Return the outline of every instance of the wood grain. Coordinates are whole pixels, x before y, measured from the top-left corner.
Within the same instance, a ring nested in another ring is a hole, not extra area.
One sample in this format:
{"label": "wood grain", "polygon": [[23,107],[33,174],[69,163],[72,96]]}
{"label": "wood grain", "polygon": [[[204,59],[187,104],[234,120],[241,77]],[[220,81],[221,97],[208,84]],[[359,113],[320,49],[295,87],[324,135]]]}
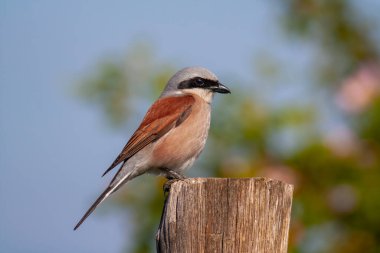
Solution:
{"label": "wood grain", "polygon": [[292,200],[293,186],[280,181],[262,178],[227,179],[217,178],[191,178],[173,183],[165,203],[161,221],[156,237],[157,252],[164,253],[179,252],[183,253],[204,252],[229,252],[233,253],[244,252],[254,252],[283,253],[287,252],[288,235]]}

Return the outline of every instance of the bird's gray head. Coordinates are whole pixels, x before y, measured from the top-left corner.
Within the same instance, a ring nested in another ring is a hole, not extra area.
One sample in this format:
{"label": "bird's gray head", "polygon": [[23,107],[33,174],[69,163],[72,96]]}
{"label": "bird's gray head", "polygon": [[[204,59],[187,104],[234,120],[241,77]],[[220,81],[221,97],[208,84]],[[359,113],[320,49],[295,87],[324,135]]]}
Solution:
{"label": "bird's gray head", "polygon": [[202,67],[187,67],[177,72],[168,82],[161,96],[162,97],[178,94],[188,93],[192,93],[196,94],[200,96],[206,100],[211,100],[213,92],[222,93],[230,93],[230,90],[219,82],[217,76],[213,73],[207,69]]}

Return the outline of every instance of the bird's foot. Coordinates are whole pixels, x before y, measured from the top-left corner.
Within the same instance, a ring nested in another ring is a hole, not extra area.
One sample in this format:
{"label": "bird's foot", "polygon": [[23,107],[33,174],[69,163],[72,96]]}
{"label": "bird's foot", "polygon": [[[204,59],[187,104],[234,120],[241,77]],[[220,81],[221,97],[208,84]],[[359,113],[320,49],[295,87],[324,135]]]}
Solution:
{"label": "bird's foot", "polygon": [[169,193],[171,186],[174,182],[186,179],[187,178],[183,175],[179,173],[172,170],[167,170],[166,172],[165,170],[166,176],[167,180],[168,179],[163,186],[164,193],[165,195]]}
{"label": "bird's foot", "polygon": [[182,180],[184,179],[168,179],[164,184],[163,186],[163,190],[165,195],[169,193],[170,189],[172,184],[178,181]]}
{"label": "bird's foot", "polygon": [[181,180],[186,179],[186,177],[180,173],[177,172],[172,170],[168,170],[164,172],[166,173],[166,178],[169,180],[176,179]]}

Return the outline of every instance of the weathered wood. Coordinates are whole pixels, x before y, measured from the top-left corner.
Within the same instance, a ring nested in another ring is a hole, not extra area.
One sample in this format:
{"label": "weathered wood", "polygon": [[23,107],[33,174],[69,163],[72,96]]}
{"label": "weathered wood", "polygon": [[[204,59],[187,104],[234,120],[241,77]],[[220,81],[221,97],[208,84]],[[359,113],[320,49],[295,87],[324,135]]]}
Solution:
{"label": "weathered wood", "polygon": [[263,178],[230,179],[214,178],[191,178],[182,181],[178,181],[172,184],[169,194],[166,200],[159,229],[156,237],[157,252],[163,253],[212,252],[221,253],[254,252],[283,253],[287,252],[288,233],[292,200],[293,186],[280,181]]}

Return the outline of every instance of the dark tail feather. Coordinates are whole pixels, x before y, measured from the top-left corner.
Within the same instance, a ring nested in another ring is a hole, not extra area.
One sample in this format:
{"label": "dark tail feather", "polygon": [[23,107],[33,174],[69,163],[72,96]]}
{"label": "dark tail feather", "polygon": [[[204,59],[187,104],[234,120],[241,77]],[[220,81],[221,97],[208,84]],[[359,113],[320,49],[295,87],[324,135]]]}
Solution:
{"label": "dark tail feather", "polygon": [[119,170],[115,175],[108,187],[106,189],[97,199],[88,210],[85,214],[80,220],[74,228],[75,231],[86,219],[96,208],[99,204],[103,202],[108,196],[119,189],[120,187],[133,178],[141,174],[136,174],[132,175],[134,172],[134,170],[128,172],[121,178],[119,178],[121,172],[122,174],[123,164],[122,166]]}
{"label": "dark tail feather", "polygon": [[107,187],[107,188],[97,199],[88,210],[85,214],[80,220],[74,228],[75,231],[86,219],[96,208],[99,204],[105,200],[113,191],[114,188],[112,187]]}

